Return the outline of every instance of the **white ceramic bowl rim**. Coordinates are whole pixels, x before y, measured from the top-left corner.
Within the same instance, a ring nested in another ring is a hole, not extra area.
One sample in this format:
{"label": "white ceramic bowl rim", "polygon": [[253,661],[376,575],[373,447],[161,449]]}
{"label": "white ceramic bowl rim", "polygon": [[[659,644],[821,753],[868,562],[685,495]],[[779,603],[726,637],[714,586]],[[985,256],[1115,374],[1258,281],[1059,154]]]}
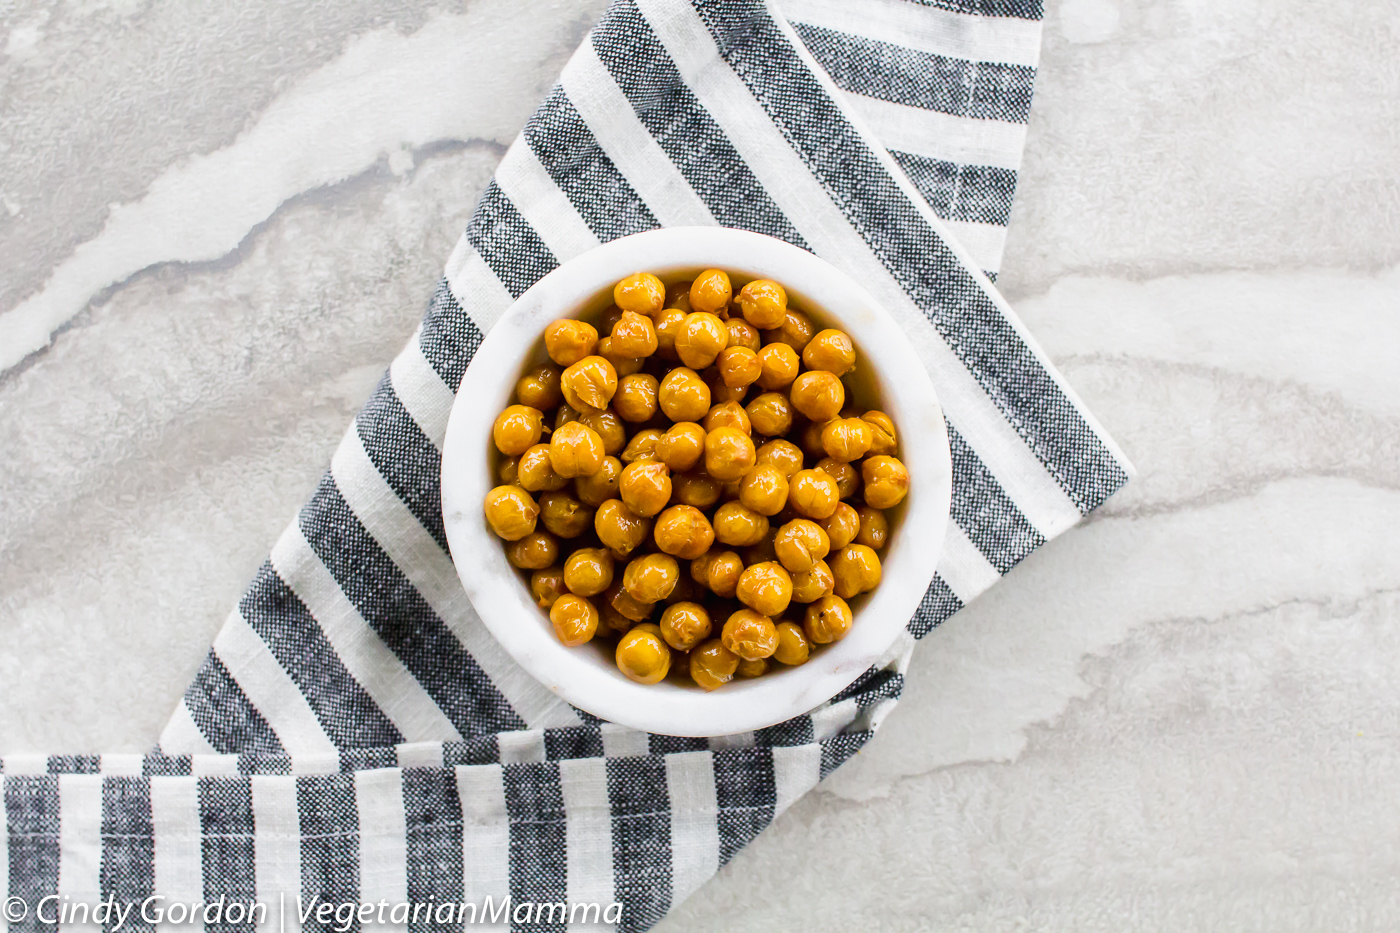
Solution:
{"label": "white ceramic bowl rim", "polygon": [[[918,607],[933,576],[945,535],[951,491],[951,465],[942,413],[926,369],[897,323],[853,280],[817,256],[779,240],[751,232],[715,227],[659,229],[614,240],[562,264],[525,292],[489,330],[462,380],[450,417],[442,457],[443,514],[450,549],[461,582],[486,628],[524,670],[571,704],[608,721],[655,733],[688,736],[719,736],[763,728],[806,713],[841,692],[888,651]],[[846,639],[815,652],[807,664],[732,683],[711,693],[667,682],[646,687],[627,680],[601,651],[562,646],[483,519],[482,501],[495,482],[488,465],[492,422],[509,398],[522,367],[549,320],[574,315],[625,276],[644,269],[666,278],[710,267],[723,268],[740,277],[767,277],[783,283],[798,305],[848,331],[879,380],[883,404],[900,429],[901,452],[912,478],[903,516],[883,554],[883,583],[867,596]]]}

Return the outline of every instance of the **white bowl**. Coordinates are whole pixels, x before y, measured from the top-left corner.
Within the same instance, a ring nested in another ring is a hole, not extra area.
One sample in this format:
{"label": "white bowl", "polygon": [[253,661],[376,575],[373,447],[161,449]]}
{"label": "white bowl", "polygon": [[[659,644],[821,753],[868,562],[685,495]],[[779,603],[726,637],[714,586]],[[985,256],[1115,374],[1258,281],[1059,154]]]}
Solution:
{"label": "white bowl", "polygon": [[[894,320],[851,278],[815,255],[767,236],[722,227],[660,229],[615,240],[564,263],[525,292],[489,331],[463,378],[451,413],[442,455],[441,491],[446,532],[456,569],[473,606],[491,633],[525,670],[572,705],[612,722],[656,733],[684,736],[726,735],[766,727],[805,713],[839,693],[882,656],[911,618],[932,579],[945,535],[951,491],[951,466],[944,418],[925,367]],[[784,285],[796,307],[812,315],[819,325],[840,327],[852,337],[865,373],[900,432],[901,456],[912,478],[908,497],[890,516],[891,535],[882,555],[884,580],[875,590],[852,601],[854,622],[846,639],[817,649],[806,664],[788,669],[778,664],[766,676],[733,682],[713,692],[667,680],[647,687],[630,681],[616,668],[610,653],[590,644],[572,649],[558,642],[546,614],[534,604],[524,575],[509,565],[502,546],[484,520],[483,501],[494,482],[491,430],[496,415],[511,402],[515,383],[528,364],[541,361],[542,330],[554,319],[595,312],[610,304],[614,282],[637,271],[650,271],[668,282],[685,279],[709,266],[726,270],[740,282],[768,277]]]}

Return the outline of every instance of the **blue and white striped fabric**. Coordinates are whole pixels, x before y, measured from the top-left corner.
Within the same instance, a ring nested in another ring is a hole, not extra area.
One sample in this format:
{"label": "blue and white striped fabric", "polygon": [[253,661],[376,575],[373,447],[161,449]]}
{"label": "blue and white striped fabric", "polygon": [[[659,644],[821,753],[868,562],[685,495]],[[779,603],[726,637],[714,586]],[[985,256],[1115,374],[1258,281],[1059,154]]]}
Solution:
{"label": "blue and white striped fabric", "polygon": [[[1082,518],[1127,480],[1127,463],[1066,387],[981,272],[997,272],[1039,51],[1039,0],[630,0],[616,0],[501,162],[420,325],[346,435],[326,475],[230,617],[152,755],[5,757],[0,870],[10,896],[88,902],[255,900],[272,906],[268,917],[206,923],[232,933],[280,923],[331,931],[343,924],[314,913],[301,922],[294,901],[429,905],[382,924],[422,932],[462,925],[442,904],[621,904],[618,930],[646,930],[697,888],[784,809],[863,745],[896,699],[913,644],[1035,549]],[[682,223],[731,225],[770,234],[811,250],[853,274],[897,316],[930,370],[948,417],[955,476],[952,521],[938,575],[903,639],[851,688],[813,713],[758,733],[712,740],[682,739],[624,730],[574,710],[520,670],[486,632],[460,588],[447,551],[438,498],[439,452],[454,392],[483,334],[522,291],[561,262],[618,235]],[[513,928],[563,930],[568,918],[512,911]],[[11,930],[54,930],[33,910]],[[154,924],[134,915],[122,929],[153,930]],[[381,924],[357,914],[347,929]]]}

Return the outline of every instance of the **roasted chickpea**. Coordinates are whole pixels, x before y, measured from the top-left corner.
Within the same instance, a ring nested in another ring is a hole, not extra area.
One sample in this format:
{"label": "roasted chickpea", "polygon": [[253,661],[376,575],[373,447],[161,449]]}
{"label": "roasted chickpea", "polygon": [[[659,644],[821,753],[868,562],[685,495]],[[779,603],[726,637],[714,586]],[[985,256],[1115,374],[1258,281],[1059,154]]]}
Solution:
{"label": "roasted chickpea", "polygon": [[565,368],[561,376],[561,389],[568,404],[580,413],[606,408],[615,393],[617,385],[617,373],[612,363],[601,356],[589,356]]}
{"label": "roasted chickpea", "polygon": [[800,355],[816,330],[812,322],[805,314],[788,309],[781,325],[776,329],[768,332],[770,342],[780,342],[791,347]]}
{"label": "roasted chickpea", "polygon": [[859,529],[854,539],[856,543],[866,546],[874,550],[879,550],[883,548],[888,538],[888,522],[883,512],[865,505],[859,511]]}
{"label": "roasted chickpea", "polygon": [[583,644],[591,640],[597,631],[600,620],[598,610],[589,600],[573,594],[565,594],[556,601],[550,610],[550,619],[557,636],[564,645],[572,647]]}
{"label": "roasted chickpea", "polygon": [[509,543],[506,548],[507,558],[513,566],[523,569],[534,570],[543,569],[554,564],[558,557],[558,542],[552,535],[541,531],[535,531]]}
{"label": "roasted chickpea", "polygon": [[841,501],[829,517],[818,522],[828,537],[831,549],[839,550],[854,540],[862,525],[860,514],[850,505]]}
{"label": "roasted chickpea", "polygon": [[714,532],[709,520],[699,509],[683,504],[670,506],[657,517],[653,533],[654,540],[661,551],[684,560],[693,560],[708,551],[714,540]]}
{"label": "roasted chickpea", "polygon": [[742,678],[749,679],[755,678],[766,674],[770,666],[769,660],[764,658],[750,660],[740,659],[736,669],[736,675]]}
{"label": "roasted chickpea", "polygon": [[790,481],[788,501],[800,516],[818,521],[827,518],[834,512],[839,500],[839,490],[835,480],[823,471],[812,469],[806,469],[795,474]]}
{"label": "roasted chickpea", "polygon": [[661,380],[658,391],[658,403],[663,413],[674,422],[699,422],[709,410],[711,402],[710,388],[693,369],[678,367],[670,372]]}
{"label": "roasted chickpea", "polygon": [[610,552],[603,548],[581,548],[573,552],[565,561],[563,573],[564,584],[570,592],[580,596],[589,597],[595,596],[607,590],[613,583],[615,567],[614,559]]}
{"label": "roasted chickpea", "polygon": [[669,671],[671,662],[671,651],[660,635],[638,626],[622,636],[617,645],[615,656],[617,666],[629,679],[642,684],[654,684],[664,679]]}
{"label": "roasted chickpea", "polygon": [[843,499],[853,497],[860,487],[860,477],[853,464],[826,457],[818,461],[814,468],[828,474],[836,482],[839,496]]}
{"label": "roasted chickpea", "polygon": [[512,485],[494,487],[488,494],[484,503],[485,516],[494,533],[506,541],[516,541],[534,532],[539,509],[534,499],[522,488]]}
{"label": "roasted chickpea", "polygon": [[761,371],[761,364],[755,351],[746,346],[731,346],[721,352],[716,359],[716,367],[725,385],[731,388],[745,388],[756,381]]}
{"label": "roasted chickpea", "polygon": [[792,573],[809,572],[818,562],[826,557],[830,550],[830,540],[825,531],[816,523],[808,519],[794,519],[780,527],[774,541],[775,554],[784,567]]}
{"label": "roasted chickpea", "polygon": [[603,358],[612,365],[618,378],[637,373],[642,369],[645,363],[645,359],[628,356],[618,350],[611,336],[607,336],[600,339],[595,349],[595,355]]}
{"label": "roasted chickpea", "polygon": [[596,508],[609,499],[617,498],[622,464],[618,457],[606,456],[598,471],[589,476],[581,476],[574,479],[575,491],[580,501],[591,507]]}
{"label": "roasted chickpea", "polygon": [[868,452],[872,455],[894,455],[897,449],[898,437],[895,426],[891,418],[883,412],[876,410],[871,410],[862,415],[862,419],[872,426],[872,444]]}
{"label": "roasted chickpea", "polygon": [[569,477],[562,476],[554,469],[550,444],[536,444],[518,458],[516,473],[516,483],[528,491],[533,492],[556,491],[564,488],[569,482]]}
{"label": "roasted chickpea", "polygon": [[774,617],[781,615],[791,602],[792,582],[788,571],[776,562],[763,562],[747,567],[741,575],[736,590],[736,596],[743,604],[765,616]]}
{"label": "roasted chickpea", "polygon": [[719,427],[707,433],[705,443],[705,473],[722,482],[730,482],[740,479],[755,463],[756,451],[750,436],[731,427]]}
{"label": "roasted chickpea", "polygon": [[697,370],[710,366],[728,343],[728,331],[721,319],[710,312],[694,311],[686,319],[675,339],[674,347],[681,361],[688,367]]}
{"label": "roasted chickpea", "polygon": [[804,467],[804,455],[800,448],[785,439],[775,438],[764,443],[756,452],[756,462],[762,464],[770,464],[778,468],[789,479]]}
{"label": "roasted chickpea", "polygon": [[834,589],[834,577],[826,560],[818,560],[810,570],[804,573],[796,573],[792,574],[793,586],[793,602],[808,604],[832,593]]}
{"label": "roasted chickpea", "polygon": [[741,557],[735,551],[725,550],[723,551],[711,551],[692,561],[690,570],[692,579],[712,591],[715,595],[726,599],[734,597],[739,579],[745,568]]}
{"label": "roasted chickpea", "polygon": [[670,499],[672,486],[669,470],[664,463],[654,460],[638,460],[625,466],[620,477],[619,492],[622,499],[636,514],[645,517],[654,516],[664,508]]}
{"label": "roasted chickpea", "polygon": [[576,537],[593,526],[593,510],[586,507],[575,497],[564,491],[549,491],[539,496],[538,503],[540,510],[540,520],[548,531],[555,536],[568,539]]}
{"label": "roasted chickpea", "polygon": [[679,503],[701,509],[708,508],[718,502],[722,494],[722,483],[701,471],[690,471],[673,476],[673,499]]}
{"label": "roasted chickpea", "polygon": [[700,425],[693,422],[680,422],[672,425],[656,443],[654,450],[655,456],[668,466],[672,471],[681,472],[692,469],[700,460],[703,455],[706,432]]}
{"label": "roasted chickpea", "polygon": [[787,309],[787,296],[783,287],[775,281],[764,279],[756,279],[744,285],[739,294],[739,305],[742,316],[755,327],[761,330],[776,329],[782,325]]}
{"label": "roasted chickpea", "polygon": [[617,556],[625,556],[644,542],[651,530],[651,520],[636,514],[622,501],[613,499],[605,502],[596,510],[594,524],[599,540]]}
{"label": "roasted chickpea", "polygon": [[709,636],[712,630],[712,623],[708,612],[698,603],[690,601],[671,603],[662,613],[659,626],[663,639],[672,647],[680,651],[689,651]]}
{"label": "roasted chickpea", "polygon": [[655,416],[658,410],[657,392],[659,384],[657,378],[647,373],[636,373],[619,378],[617,390],[612,399],[613,409],[622,420],[633,423],[644,422]]}
{"label": "roasted chickpea", "polygon": [[539,441],[543,431],[542,413],[536,409],[525,405],[510,405],[500,413],[493,425],[493,441],[500,452],[508,456],[518,456]]}
{"label": "roasted chickpea", "polygon": [[643,314],[625,310],[622,316],[612,329],[611,334],[613,352],[632,358],[645,358],[655,353],[658,347],[658,339],[653,320]]}
{"label": "roasted chickpea", "polygon": [[821,438],[822,447],[828,456],[837,461],[850,462],[864,457],[873,442],[873,432],[869,422],[856,418],[837,418],[828,422],[823,426]]}
{"label": "roasted chickpea", "polygon": [[777,631],[771,619],[751,609],[741,609],[731,614],[722,629],[721,639],[725,647],[741,658],[749,660],[771,657],[777,646]]}
{"label": "roasted chickpea", "polygon": [[825,451],[821,444],[821,434],[826,422],[811,422],[803,427],[799,437],[799,442],[804,453],[815,461],[826,457]]}
{"label": "roasted chickpea", "polygon": [[654,274],[639,272],[624,278],[615,285],[613,294],[615,304],[625,313],[636,313],[649,316],[662,309],[666,296],[666,288]]}
{"label": "roasted chickpea", "polygon": [[791,622],[781,622],[776,625],[778,643],[772,659],[787,666],[795,666],[803,664],[810,658],[811,644],[801,627]]}
{"label": "roasted chickpea", "polygon": [[862,478],[864,482],[864,497],[867,505],[879,509],[886,509],[894,506],[904,499],[909,489],[910,479],[907,469],[901,461],[887,454],[867,458],[862,464]]}
{"label": "roasted chickpea", "polygon": [[715,313],[727,308],[732,297],[732,287],[729,277],[723,270],[709,269],[700,273],[691,285],[689,292],[689,303],[693,311]]}
{"label": "roasted chickpea", "polygon": [[733,500],[721,504],[714,514],[712,522],[716,538],[720,543],[736,547],[747,547],[759,543],[769,532],[769,522],[767,517]]}
{"label": "roasted chickpea", "polygon": [[728,348],[743,347],[749,349],[756,355],[762,345],[760,332],[746,321],[737,317],[732,317],[725,321],[726,327],[729,333]]}
{"label": "roasted chickpea", "polygon": [[873,549],[864,545],[852,544],[835,553],[829,562],[835,580],[834,593],[845,600],[875,588],[881,580],[882,572],[880,560]]}
{"label": "roasted chickpea", "polygon": [[505,485],[518,484],[518,477],[519,457],[509,457],[502,459],[497,471],[497,475],[499,483]]}
{"label": "roasted chickpea", "polygon": [[566,404],[560,406],[556,412],[554,420],[553,430],[557,430],[564,425],[579,419],[580,413]]}
{"label": "roasted chickpea", "polygon": [[547,353],[554,362],[563,367],[568,367],[592,354],[598,341],[598,331],[591,325],[585,322],[571,319],[559,319],[547,326],[544,333],[544,340]]}
{"label": "roasted chickpea", "polygon": [[677,360],[678,356],[675,349],[675,340],[684,324],[689,311],[674,307],[667,307],[656,316],[654,325],[657,333],[658,346],[655,356],[668,360]]}
{"label": "roasted chickpea", "polygon": [[567,591],[562,568],[558,566],[534,571],[531,576],[531,591],[541,609],[550,609],[560,596],[564,595]]}
{"label": "roasted chickpea", "polygon": [[759,352],[758,356],[761,366],[760,374],[756,382],[759,387],[767,391],[785,390],[795,380],[800,370],[800,363],[797,351],[783,343],[773,343],[764,346]]}
{"label": "roasted chickpea", "polygon": [[689,671],[692,678],[698,685],[708,691],[712,691],[729,682],[733,677],[740,663],[739,657],[725,647],[721,639],[711,639],[696,647],[689,655]]}
{"label": "roasted chickpea", "polygon": [[754,432],[771,437],[787,434],[791,429],[793,424],[793,409],[787,396],[778,392],[767,392],[753,399],[746,408]]}
{"label": "roasted chickpea", "polygon": [[824,422],[837,416],[845,401],[844,387],[839,378],[829,372],[813,371],[802,373],[793,382],[789,393],[794,409],[815,422]]}
{"label": "roasted chickpea", "polygon": [[622,452],[627,442],[627,430],[621,418],[611,408],[598,411],[591,411],[583,414],[577,419],[578,423],[586,426],[594,431],[602,442],[605,455],[614,456]]}
{"label": "roasted chickpea", "polygon": [[680,577],[679,567],[675,558],[667,554],[652,553],[635,558],[627,564],[623,576],[623,587],[627,593],[640,602],[653,603],[665,599],[675,589]]}
{"label": "roasted chickpea", "polygon": [[549,448],[550,460],[555,472],[564,478],[591,475],[600,469],[607,455],[603,441],[593,429],[577,421],[565,425],[554,432]]}
{"label": "roasted chickpea", "polygon": [[598,635],[602,637],[618,637],[630,630],[635,623],[612,606],[608,599],[608,594],[604,594],[599,603],[601,622]]}
{"label": "roasted chickpea", "polygon": [[855,352],[850,337],[842,331],[834,329],[827,329],[819,332],[814,336],[802,351],[802,358],[805,365],[809,370],[827,371],[838,377],[844,375],[855,366]]}
{"label": "roasted chickpea", "polygon": [[748,392],[747,387],[730,387],[725,384],[716,364],[702,372],[701,375],[710,389],[712,406],[729,402],[741,402]]}
{"label": "roasted chickpea", "polygon": [[658,428],[646,428],[635,433],[621,454],[621,460],[626,465],[639,462],[656,460],[656,448],[663,434]]}
{"label": "roasted chickpea", "polygon": [[657,604],[654,602],[640,601],[627,592],[619,578],[604,594],[602,598],[608,606],[633,624],[643,622],[652,615]]}
{"label": "roasted chickpea", "polygon": [[518,380],[516,388],[516,396],[520,403],[542,412],[557,407],[563,399],[560,383],[561,368],[552,365],[544,364],[533,368]]}
{"label": "roasted chickpea", "polygon": [[712,432],[719,428],[731,428],[745,435],[750,434],[751,426],[749,416],[743,407],[736,401],[729,401],[713,405],[704,420],[703,425],[708,437],[708,432]]}
{"label": "roasted chickpea", "polygon": [[738,498],[741,504],[754,511],[770,517],[781,511],[786,504],[789,484],[787,478],[778,467],[768,464],[757,464],[741,478]]}
{"label": "roasted chickpea", "polygon": [[852,614],[848,605],[841,596],[827,595],[809,605],[805,612],[803,625],[805,633],[812,642],[818,644],[825,644],[841,640],[849,632],[852,622]]}

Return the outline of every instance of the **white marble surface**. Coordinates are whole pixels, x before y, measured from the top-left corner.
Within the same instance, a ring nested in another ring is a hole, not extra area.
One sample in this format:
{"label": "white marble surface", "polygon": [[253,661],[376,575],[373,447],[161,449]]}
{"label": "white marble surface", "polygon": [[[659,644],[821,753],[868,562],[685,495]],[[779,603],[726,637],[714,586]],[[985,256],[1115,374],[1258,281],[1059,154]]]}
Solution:
{"label": "white marble surface", "polygon": [[[1358,930],[1400,926],[1400,794],[1400,242],[1399,7],[1320,0],[1051,0],[1029,146],[1000,286],[1141,471],[1137,481],[1085,525],[1045,548],[920,646],[904,701],[868,750],[793,809],[662,926],[666,931],[807,929]],[[603,3],[599,0],[190,4],[141,0],[10,0],[0,8],[0,311],[31,329],[66,321],[57,339],[0,379],[0,750],[141,750],[151,745],[228,609],[318,476],[348,421],[412,326],[493,164]],[[0,338],[0,356],[21,353],[19,328]]]}

